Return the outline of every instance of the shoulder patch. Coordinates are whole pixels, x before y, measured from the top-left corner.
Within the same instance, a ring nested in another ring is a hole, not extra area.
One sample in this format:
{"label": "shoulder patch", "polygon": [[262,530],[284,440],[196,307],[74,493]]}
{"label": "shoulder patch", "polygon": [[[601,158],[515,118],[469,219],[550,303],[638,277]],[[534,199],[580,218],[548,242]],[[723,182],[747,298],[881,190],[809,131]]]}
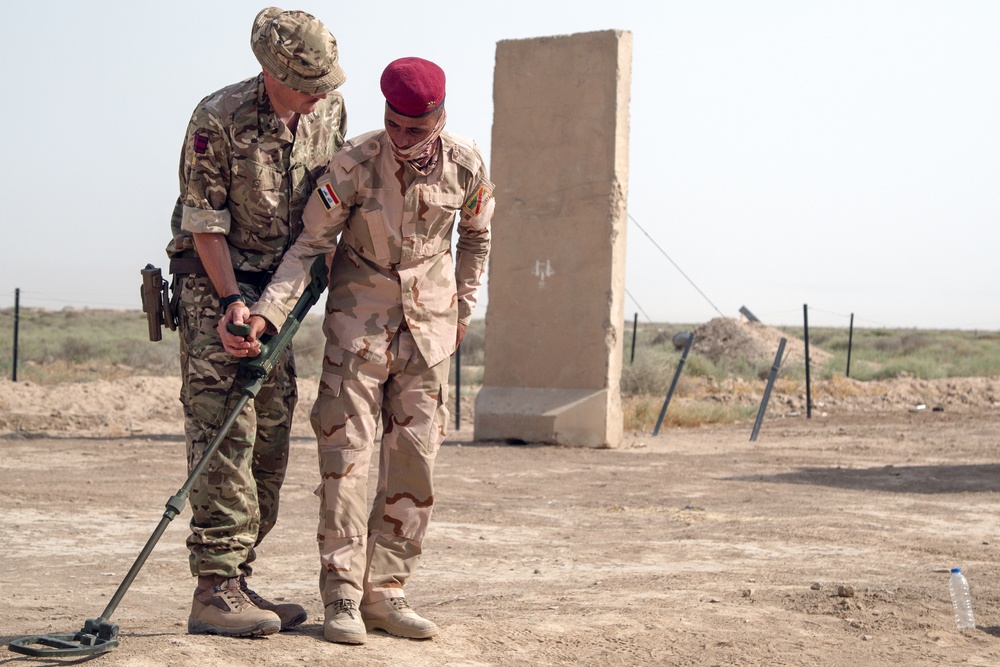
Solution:
{"label": "shoulder patch", "polygon": [[333,188],[331,183],[327,182],[319,186],[316,190],[316,192],[325,208],[328,211],[341,204],[341,200],[337,195]]}
{"label": "shoulder patch", "polygon": [[470,197],[463,206],[463,210],[473,217],[478,216],[483,210],[491,199],[493,195],[492,185],[487,182],[481,182],[475,189]]}
{"label": "shoulder patch", "polygon": [[195,153],[200,155],[207,153],[209,142],[208,137],[200,131],[197,131],[193,136],[193,149]]}

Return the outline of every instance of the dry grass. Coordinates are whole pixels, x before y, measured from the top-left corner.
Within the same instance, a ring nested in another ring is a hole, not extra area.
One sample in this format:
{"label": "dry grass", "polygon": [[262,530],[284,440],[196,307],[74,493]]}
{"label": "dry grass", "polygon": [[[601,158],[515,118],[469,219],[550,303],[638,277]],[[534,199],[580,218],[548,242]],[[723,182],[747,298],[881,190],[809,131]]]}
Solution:
{"label": "dry grass", "polygon": [[[717,423],[729,423],[755,417],[755,410],[752,406],[686,400],[675,393],[676,400],[672,397],[660,428],[695,427]],[[659,417],[665,398],[645,395],[622,397],[623,420],[625,429],[649,432],[653,430]]]}
{"label": "dry grass", "polygon": [[[144,375],[170,375],[178,373],[177,333],[164,330],[162,342],[149,342],[144,314],[134,311],[22,309],[20,314],[18,380],[45,384],[123,378]],[[851,377],[845,378],[848,337],[847,329],[813,329],[810,344],[832,355],[823,368],[813,368],[813,380],[823,380],[825,394],[834,399],[849,399],[865,393],[867,381],[899,377],[927,379],[954,377],[990,377],[1000,375],[1000,333],[980,331],[855,330],[851,345]],[[756,407],[732,398],[748,391],[747,384],[758,394],[772,364],[730,356],[713,360],[694,351],[687,357],[662,427],[688,427],[753,418]],[[672,343],[675,333],[697,329],[695,325],[640,325],[632,359],[632,327],[627,325],[621,384],[625,428],[649,431],[654,426],[682,354]],[[484,373],[485,321],[474,320],[462,347],[462,397],[474,397],[482,383]],[[319,376],[324,343],[319,315],[307,316],[295,339],[297,366],[301,377],[314,378]],[[0,375],[13,376],[13,311],[0,310]],[[776,393],[796,393],[801,384],[805,369],[801,364],[782,367],[774,387]],[[783,334],[800,337],[802,331],[786,327]],[[453,360],[452,381],[456,375]]]}

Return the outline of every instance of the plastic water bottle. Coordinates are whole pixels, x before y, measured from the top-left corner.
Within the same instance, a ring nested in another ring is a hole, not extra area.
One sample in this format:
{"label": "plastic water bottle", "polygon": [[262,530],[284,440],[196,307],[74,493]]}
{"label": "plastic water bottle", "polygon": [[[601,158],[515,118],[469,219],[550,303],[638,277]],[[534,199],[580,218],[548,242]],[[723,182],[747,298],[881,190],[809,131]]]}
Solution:
{"label": "plastic water bottle", "polygon": [[960,568],[952,568],[949,583],[949,588],[954,610],[957,628],[961,630],[975,628],[975,624],[968,581],[962,573]]}

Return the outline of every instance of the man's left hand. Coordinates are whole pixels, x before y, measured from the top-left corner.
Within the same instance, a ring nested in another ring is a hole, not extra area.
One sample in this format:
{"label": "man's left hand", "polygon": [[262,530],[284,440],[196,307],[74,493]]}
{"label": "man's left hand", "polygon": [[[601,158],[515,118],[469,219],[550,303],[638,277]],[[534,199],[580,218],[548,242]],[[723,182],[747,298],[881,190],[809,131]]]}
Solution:
{"label": "man's left hand", "polygon": [[467,331],[467,324],[458,323],[457,327],[456,344],[456,349],[458,348],[465,336]]}

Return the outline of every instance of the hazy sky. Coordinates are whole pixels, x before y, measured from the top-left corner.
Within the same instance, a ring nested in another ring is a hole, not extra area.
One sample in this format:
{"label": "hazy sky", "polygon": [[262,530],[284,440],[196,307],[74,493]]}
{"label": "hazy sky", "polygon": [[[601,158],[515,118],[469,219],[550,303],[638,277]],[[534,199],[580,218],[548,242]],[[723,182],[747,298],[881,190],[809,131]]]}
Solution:
{"label": "hazy sky", "polygon": [[[489,159],[495,50],[497,41],[609,29],[632,31],[633,45],[626,319],[699,323],[747,307],[768,324],[801,324],[803,304],[809,304],[811,326],[846,326],[853,312],[856,326],[1000,329],[1000,2],[929,1],[608,1],[385,2],[298,2],[280,7],[306,10],[321,18],[339,39],[351,136],[382,126],[379,73],[391,59],[415,54],[438,62],[448,74],[448,131],[475,139]],[[248,45],[251,20],[265,4],[243,1],[98,2],[36,0],[6,4],[2,31],[4,159],[1,169],[4,244],[0,248],[0,307],[11,307],[18,287],[23,307],[139,308],[139,270],[148,262],[163,266],[183,134],[192,109],[202,96],[260,71]]]}

